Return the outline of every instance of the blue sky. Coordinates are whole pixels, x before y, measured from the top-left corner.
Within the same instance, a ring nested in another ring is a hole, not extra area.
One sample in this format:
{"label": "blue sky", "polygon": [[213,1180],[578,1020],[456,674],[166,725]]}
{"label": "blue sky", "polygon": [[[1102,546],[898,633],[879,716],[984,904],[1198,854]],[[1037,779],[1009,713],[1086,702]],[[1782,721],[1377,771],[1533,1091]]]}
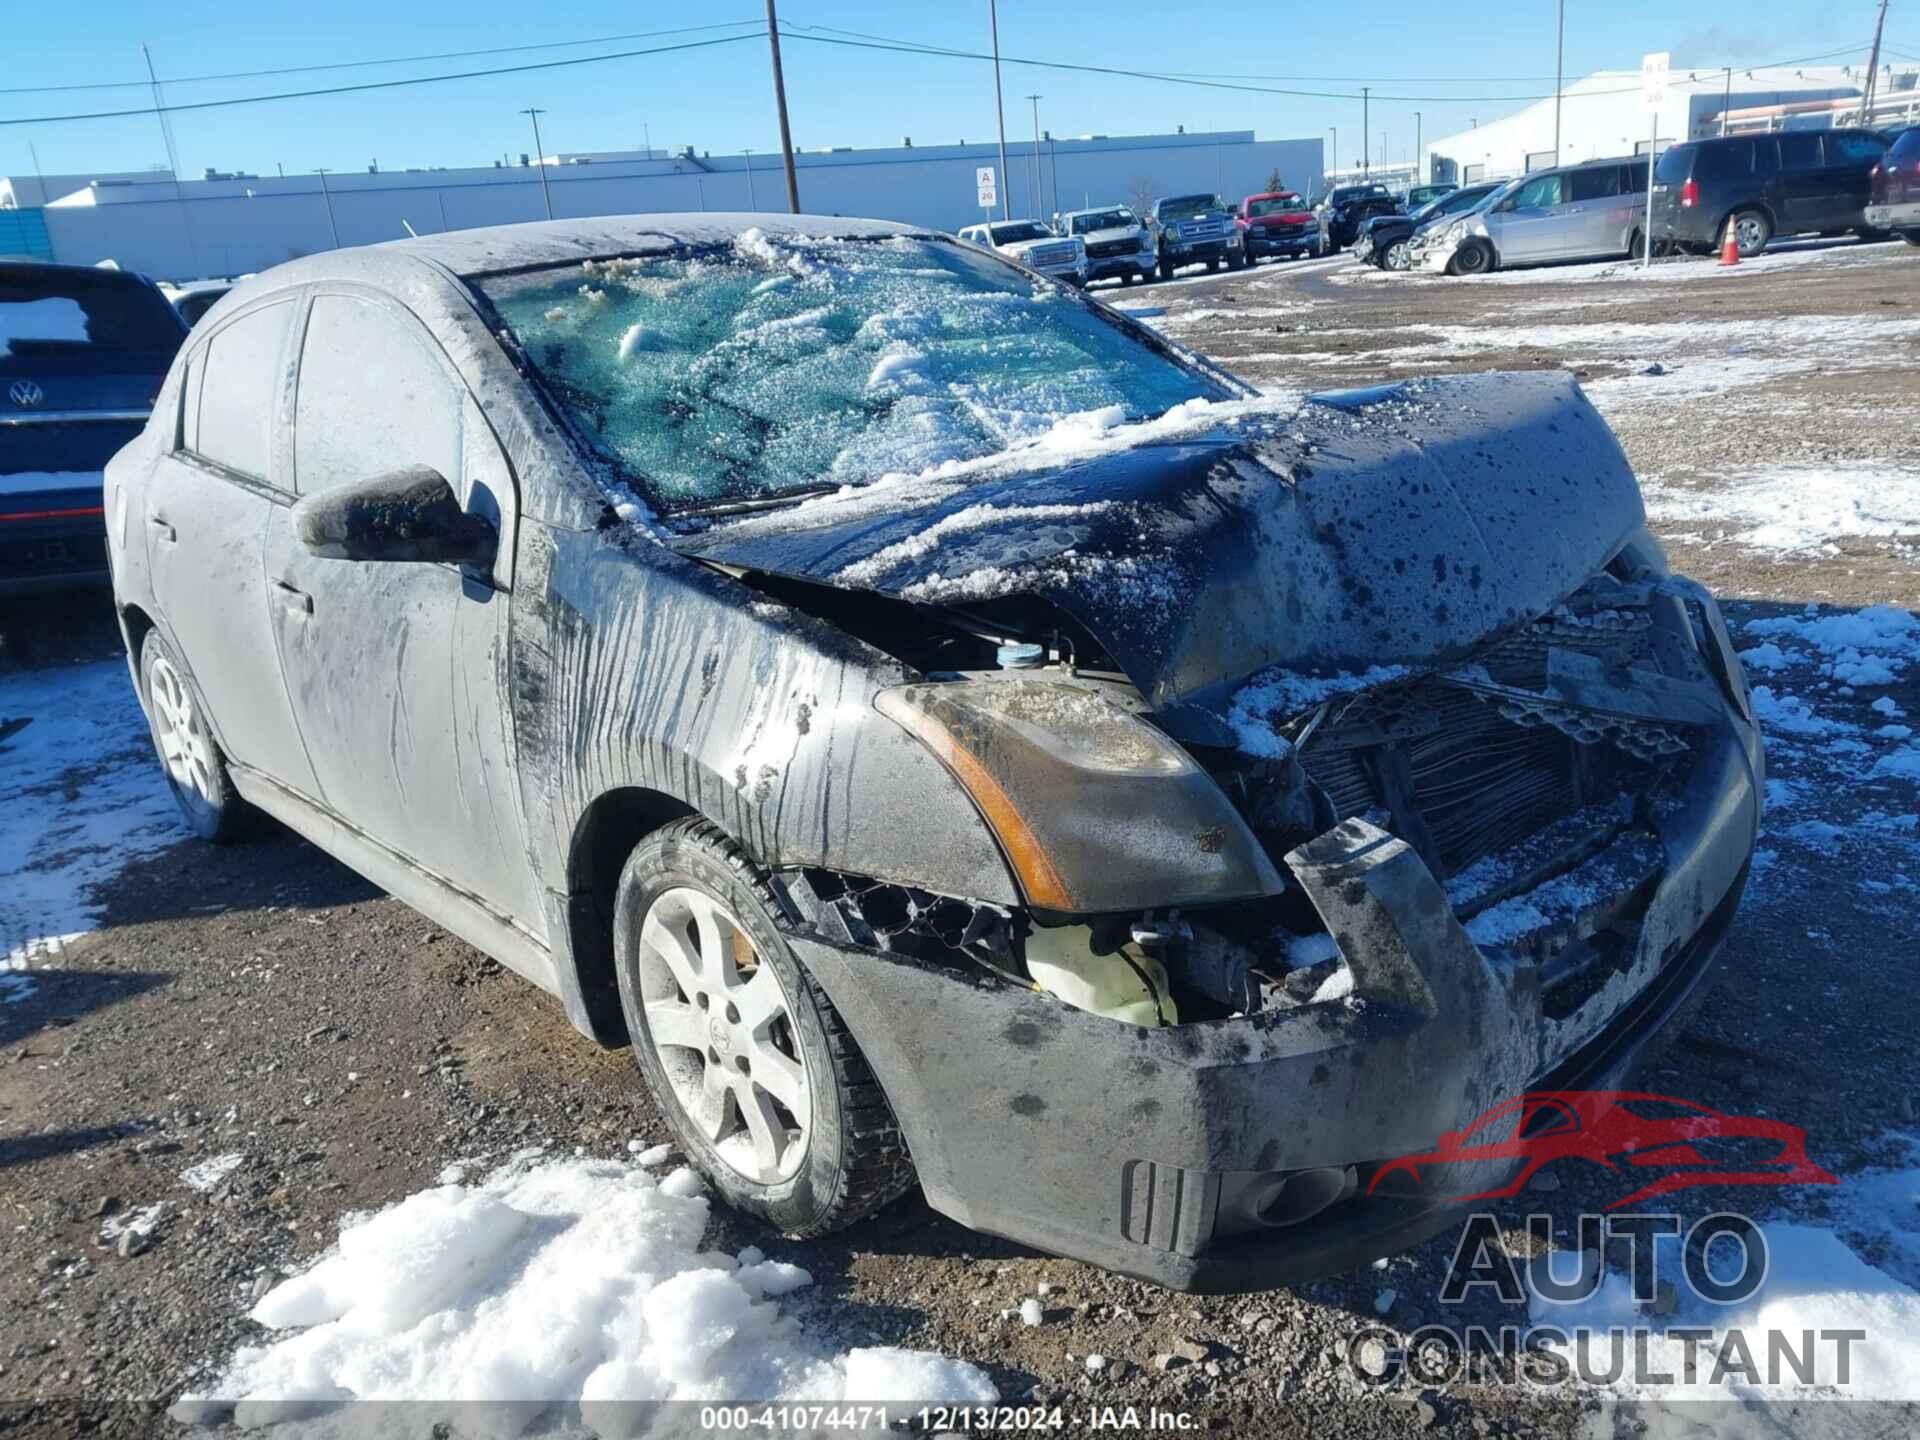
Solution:
{"label": "blue sky", "polygon": [[[766,153],[778,145],[764,39],[699,50],[401,89],[178,114],[171,119],[183,174],[209,167],[258,171],[478,164],[533,148],[523,108],[538,105],[548,152],[691,144],[701,150]],[[1183,5],[1002,0],[1002,54],[1138,69],[1304,78],[1247,81],[1250,85],[1355,93],[1367,81],[1383,96],[1476,98],[1378,99],[1371,108],[1370,154],[1398,160],[1413,148],[1416,110],[1428,138],[1506,113],[1522,102],[1491,99],[1552,91],[1554,0],[1514,0],[1486,24],[1463,23],[1460,7],[1416,3],[1282,7],[1269,0],[1223,0],[1200,11]],[[761,18],[756,0],[721,0],[690,10],[573,0],[537,6],[500,0],[343,0],[326,7],[202,0],[182,14],[124,0],[10,6],[5,86],[67,86],[144,78],[139,42],[148,41],[161,78],[532,44]],[[792,0],[782,6],[787,84],[796,144],[807,147],[992,140],[995,126],[990,66],[964,60],[908,56],[805,42],[798,27],[814,24],[964,49],[987,49],[986,1],[910,6],[873,0]],[[1739,7],[1632,0],[1571,0],[1567,14],[1566,73],[1636,66],[1644,50],[1671,49],[1680,67],[1793,59],[1867,42],[1875,0],[1753,0]],[[1040,92],[1041,125],[1061,135],[1252,127],[1263,138],[1324,135],[1337,125],[1341,164],[1358,157],[1360,101],[1195,89],[1140,79],[1008,67],[1004,69],[1010,141],[1033,130],[1027,94]],[[0,173],[31,173],[30,139],[46,172],[143,167],[166,159],[160,126],[151,116],[0,128]],[[570,49],[166,86],[167,100],[178,103],[532,62],[713,37],[714,32]],[[149,105],[151,96],[142,88],[0,93],[0,119]],[[1888,44],[1920,54],[1920,30],[1905,36],[1896,6]]]}

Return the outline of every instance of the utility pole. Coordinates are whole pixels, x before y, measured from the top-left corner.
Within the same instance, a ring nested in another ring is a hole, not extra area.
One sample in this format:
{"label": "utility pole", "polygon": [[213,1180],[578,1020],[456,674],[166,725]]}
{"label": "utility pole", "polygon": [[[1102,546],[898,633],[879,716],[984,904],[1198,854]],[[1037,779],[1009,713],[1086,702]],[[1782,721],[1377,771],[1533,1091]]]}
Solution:
{"label": "utility pole", "polygon": [[[1337,126],[1330,126],[1329,129],[1332,136],[1332,151],[1329,164],[1326,168],[1329,173],[1338,170],[1337,135]],[[1330,187],[1330,180],[1326,182]]]}
{"label": "utility pole", "polygon": [[1416,183],[1421,182],[1424,165],[1422,134],[1422,115],[1421,111],[1415,111],[1416,129],[1416,142],[1414,150],[1415,177]]}
{"label": "utility pole", "polygon": [[1032,106],[1034,137],[1031,175],[1032,179],[1031,192],[1033,207],[1033,218],[1037,221],[1042,219],[1040,133],[1037,109],[1038,100],[1045,97],[1036,93],[1027,96]]}
{"label": "utility pole", "polygon": [[783,156],[789,213],[800,214],[800,205],[784,84],[775,0],[767,0],[767,22],[771,56],[772,74]]}
{"label": "utility pole", "polygon": [[1860,115],[1857,123],[1863,127],[1870,125],[1871,109],[1876,96],[1878,72],[1885,18],[1887,9],[1887,0],[1881,1],[1861,102]]}
{"label": "utility pole", "polygon": [[1730,106],[1731,66],[1725,68],[1725,82],[1723,90],[1723,106],[1720,118],[1720,133],[1723,137],[1727,135],[1729,127],[1728,110]]}
{"label": "utility pole", "polygon": [[544,156],[544,152],[538,125],[538,115],[546,111],[536,108],[530,108],[520,111],[531,118],[536,150],[535,160],[539,170],[546,219],[550,220],[554,218]]}
{"label": "utility pole", "polygon": [[318,172],[320,179],[323,198],[334,248],[342,248],[329,188],[326,177],[329,172],[326,167],[319,167]]}
{"label": "utility pole", "polygon": [[1555,122],[1554,164],[1559,165],[1561,157],[1561,116],[1563,85],[1564,29],[1565,0],[1559,0],[1556,53]]}
{"label": "utility pole", "polygon": [[747,148],[742,151],[745,159],[747,177],[749,188],[749,211],[758,211],[757,196],[755,192],[751,159],[751,149]]}
{"label": "utility pole", "polygon": [[1361,167],[1363,179],[1368,175],[1368,136],[1370,125],[1370,87],[1363,86],[1363,116],[1361,157]]}
{"label": "utility pole", "polygon": [[997,0],[989,0],[990,25],[994,71],[998,131],[999,175],[1003,220],[1010,219],[1010,179],[1007,167],[1004,115],[999,48],[997,34]]}

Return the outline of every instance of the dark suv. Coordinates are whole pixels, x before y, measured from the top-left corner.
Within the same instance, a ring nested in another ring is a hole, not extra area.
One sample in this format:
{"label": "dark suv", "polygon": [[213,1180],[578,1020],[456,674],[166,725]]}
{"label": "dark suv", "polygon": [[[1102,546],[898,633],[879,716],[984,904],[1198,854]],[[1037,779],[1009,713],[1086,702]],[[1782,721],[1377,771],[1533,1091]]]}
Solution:
{"label": "dark suv", "polygon": [[30,263],[0,263],[0,597],[105,580],[102,471],[113,454],[142,431],[157,390],[187,331],[186,324],[151,281],[117,270]]}
{"label": "dark suv", "polygon": [[1869,197],[1869,176],[1888,148],[1886,138],[1869,130],[1838,129],[1717,138],[1676,144],[1661,155],[1656,168],[1653,204],[1655,239],[1684,249],[1709,250],[1720,245],[1730,219],[1741,255],[1760,254],[1775,236],[1807,232],[1838,234],[1851,230],[1874,239],[1863,212]]}
{"label": "dark suv", "polygon": [[1318,207],[1323,247],[1330,250],[1342,249],[1354,243],[1365,221],[1376,216],[1402,213],[1400,203],[1380,184],[1361,184],[1336,187],[1327,193]]}
{"label": "dark suv", "polygon": [[1864,215],[1867,224],[1876,229],[1898,231],[1909,245],[1920,246],[1920,126],[1914,126],[1897,133],[1890,148],[1870,176],[1870,199]]}

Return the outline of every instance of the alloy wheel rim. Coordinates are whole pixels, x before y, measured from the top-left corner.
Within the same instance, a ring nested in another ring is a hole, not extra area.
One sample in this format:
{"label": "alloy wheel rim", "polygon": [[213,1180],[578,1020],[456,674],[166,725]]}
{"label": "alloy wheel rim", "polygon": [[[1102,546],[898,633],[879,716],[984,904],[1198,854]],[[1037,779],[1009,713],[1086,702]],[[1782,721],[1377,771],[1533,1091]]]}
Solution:
{"label": "alloy wheel rim", "polygon": [[156,656],[148,669],[148,689],[156,741],[170,782],[181,796],[198,811],[209,812],[216,806],[213,776],[213,746],[203,720],[181,675],[164,656]]}
{"label": "alloy wheel rim", "polygon": [[1408,248],[1406,242],[1402,241],[1394,244],[1389,247],[1384,258],[1388,269],[1396,271],[1408,269]]}
{"label": "alloy wheel rim", "polygon": [[811,1125],[810,1088],[787,999],[775,972],[760,956],[738,920],[715,898],[691,887],[676,887],[655,898],[642,924],[637,963],[648,1038],[685,1115],[729,1168],[754,1183],[773,1184],[795,1175],[806,1155]]}
{"label": "alloy wheel rim", "polygon": [[1738,244],[1743,248],[1751,249],[1757,247],[1760,241],[1762,230],[1760,222],[1753,217],[1744,217],[1736,222],[1736,236]]}

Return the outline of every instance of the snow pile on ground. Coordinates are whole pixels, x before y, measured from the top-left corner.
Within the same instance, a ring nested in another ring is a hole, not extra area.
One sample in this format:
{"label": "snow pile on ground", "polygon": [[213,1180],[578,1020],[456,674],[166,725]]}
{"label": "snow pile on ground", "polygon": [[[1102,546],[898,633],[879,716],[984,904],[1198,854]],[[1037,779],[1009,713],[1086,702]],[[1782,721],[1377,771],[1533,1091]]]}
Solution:
{"label": "snow pile on ground", "polygon": [[92,929],[100,917],[90,890],[110,880],[127,860],[186,836],[160,769],[124,663],[104,662],[0,676],[0,720],[31,717],[33,722],[0,745],[0,896],[0,970],[21,970],[59,953],[67,942]]}
{"label": "snow pile on ground", "polygon": [[1778,469],[1716,478],[1710,488],[1682,487],[1651,476],[1642,485],[1649,520],[1668,526],[1709,524],[1723,527],[1726,539],[1750,548],[1789,551],[1817,550],[1848,538],[1894,538],[1920,541],[1920,485],[1911,472],[1864,466],[1826,469]]}
{"label": "snow pile on ground", "polygon": [[472,1186],[445,1183],[343,1224],[338,1244],[311,1269],[266,1293],[250,1317],[278,1333],[237,1353],[221,1375],[181,1398],[171,1413],[183,1423],[208,1423],[230,1416],[240,1428],[314,1419],[348,1400],[407,1400],[407,1434],[423,1434],[443,1419],[459,1434],[515,1435],[534,1425],[584,1425],[607,1437],[648,1430],[657,1401],[993,1402],[998,1392],[977,1367],[937,1355],[889,1348],[830,1349],[781,1313],[776,1298],[812,1283],[807,1272],[750,1248],[733,1257],[700,1249],[709,1207],[691,1170],[658,1179],[644,1167],[619,1161],[541,1158],[530,1150]]}

